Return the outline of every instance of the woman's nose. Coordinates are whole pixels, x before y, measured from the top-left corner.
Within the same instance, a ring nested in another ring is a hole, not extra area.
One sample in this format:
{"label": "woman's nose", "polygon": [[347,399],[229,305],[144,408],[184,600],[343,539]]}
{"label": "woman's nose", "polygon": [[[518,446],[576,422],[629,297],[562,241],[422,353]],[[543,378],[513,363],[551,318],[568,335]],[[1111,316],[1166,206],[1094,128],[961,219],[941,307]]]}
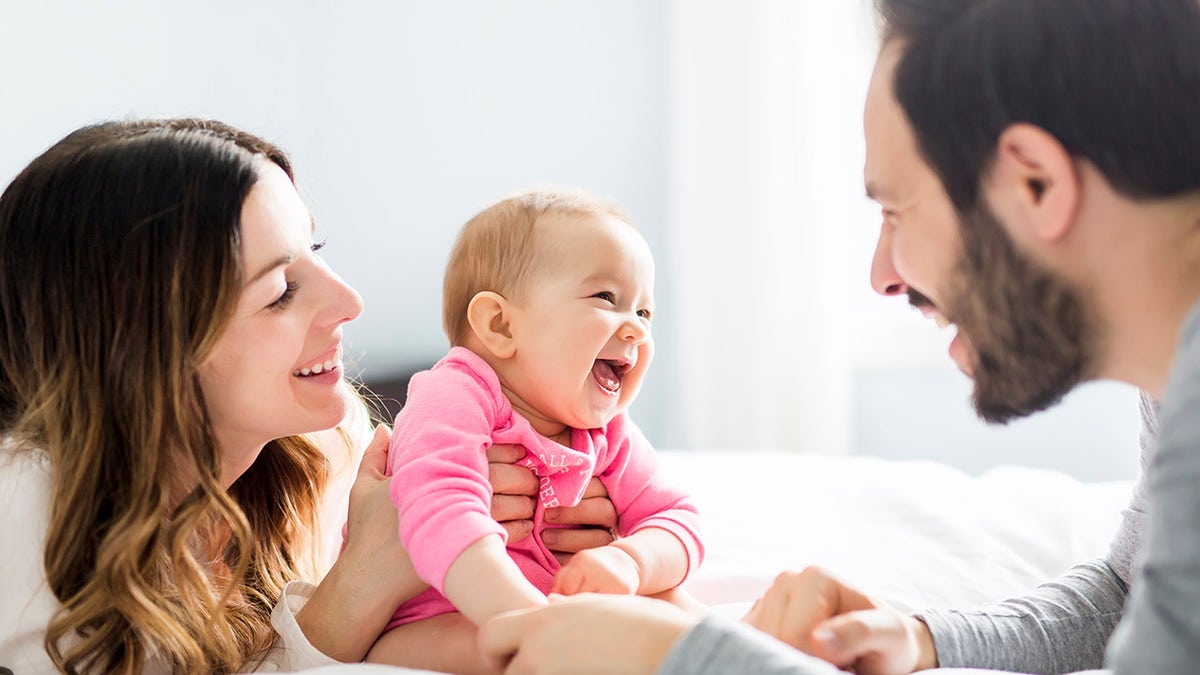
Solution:
{"label": "woman's nose", "polygon": [[880,233],[873,256],[870,274],[872,287],[878,293],[889,296],[902,294],[907,291],[907,286],[899,276],[894,266],[892,255],[892,228],[885,222],[881,227]]}
{"label": "woman's nose", "polygon": [[325,317],[324,323],[331,325],[338,325],[354,320],[360,315],[363,308],[363,301],[361,295],[338,275],[331,270],[327,270],[330,283],[329,289],[323,310]]}

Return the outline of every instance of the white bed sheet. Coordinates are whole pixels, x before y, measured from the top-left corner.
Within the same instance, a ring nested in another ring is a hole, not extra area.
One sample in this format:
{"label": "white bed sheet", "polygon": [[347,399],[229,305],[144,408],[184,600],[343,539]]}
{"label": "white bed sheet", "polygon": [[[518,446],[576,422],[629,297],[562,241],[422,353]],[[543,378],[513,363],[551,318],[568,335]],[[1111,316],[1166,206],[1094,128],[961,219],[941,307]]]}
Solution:
{"label": "white bed sheet", "polygon": [[734,606],[756,599],[780,571],[818,564],[901,608],[972,606],[1021,594],[1079,562],[1104,555],[1132,489],[1129,482],[1083,483],[1059,472],[1011,466],[973,476],[939,463],[744,450],[734,451],[659,451],[667,477],[693,494],[701,511],[707,550],[705,563],[685,586],[702,602]]}

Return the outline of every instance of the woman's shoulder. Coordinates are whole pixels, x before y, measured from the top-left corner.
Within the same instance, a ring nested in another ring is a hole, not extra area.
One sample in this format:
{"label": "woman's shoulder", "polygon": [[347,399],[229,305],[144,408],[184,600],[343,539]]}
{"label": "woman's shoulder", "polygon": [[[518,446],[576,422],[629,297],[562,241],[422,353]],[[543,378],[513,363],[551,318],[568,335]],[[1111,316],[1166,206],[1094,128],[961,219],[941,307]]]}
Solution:
{"label": "woman's shoulder", "polygon": [[41,543],[49,516],[51,481],[50,463],[45,452],[37,448],[18,443],[8,436],[2,436],[0,440],[0,512],[5,516],[0,521],[0,541],[4,541],[7,548],[17,540],[22,541],[36,539],[38,555],[40,560]]}
{"label": "woman's shoulder", "polygon": [[43,564],[43,552],[49,519],[51,474],[48,458],[42,450],[17,443],[8,437],[0,437],[0,511],[5,515],[0,520],[0,541],[4,542],[6,552],[0,563],[0,653],[5,654],[8,666],[16,672],[46,670],[50,665],[42,646],[45,627],[58,605],[46,582]]}
{"label": "woman's shoulder", "polygon": [[26,501],[31,493],[41,492],[48,495],[50,479],[50,464],[46,453],[39,448],[18,441],[10,435],[0,435],[0,487],[0,499],[5,506],[10,506],[9,500]]}

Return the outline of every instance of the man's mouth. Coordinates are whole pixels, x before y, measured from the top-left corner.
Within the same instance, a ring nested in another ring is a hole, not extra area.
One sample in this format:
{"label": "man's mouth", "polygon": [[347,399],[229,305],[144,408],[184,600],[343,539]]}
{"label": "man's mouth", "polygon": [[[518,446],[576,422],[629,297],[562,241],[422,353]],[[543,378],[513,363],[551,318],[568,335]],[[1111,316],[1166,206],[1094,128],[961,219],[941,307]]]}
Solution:
{"label": "man's mouth", "polygon": [[331,350],[326,352],[304,366],[292,372],[293,376],[302,377],[310,377],[342,368],[342,349],[340,344]]}
{"label": "man's mouth", "polygon": [[619,393],[623,376],[633,367],[633,362],[621,359],[597,359],[594,364],[591,372],[594,379],[603,391],[614,395]]}
{"label": "man's mouth", "polygon": [[931,299],[917,291],[910,288],[908,291],[908,300],[911,306],[917,309],[926,317],[934,321],[940,329],[955,325],[953,321],[946,317]]}

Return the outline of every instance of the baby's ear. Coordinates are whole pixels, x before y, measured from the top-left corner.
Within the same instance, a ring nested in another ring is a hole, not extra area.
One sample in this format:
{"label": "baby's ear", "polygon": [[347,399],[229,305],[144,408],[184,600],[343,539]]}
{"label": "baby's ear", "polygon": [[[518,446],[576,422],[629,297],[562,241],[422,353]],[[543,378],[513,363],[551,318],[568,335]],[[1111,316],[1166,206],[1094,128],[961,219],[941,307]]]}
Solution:
{"label": "baby's ear", "polygon": [[495,357],[503,359],[511,358],[515,354],[516,344],[510,323],[511,316],[510,305],[504,297],[492,291],[481,291],[474,296],[468,305],[467,314],[468,322],[478,342]]}

